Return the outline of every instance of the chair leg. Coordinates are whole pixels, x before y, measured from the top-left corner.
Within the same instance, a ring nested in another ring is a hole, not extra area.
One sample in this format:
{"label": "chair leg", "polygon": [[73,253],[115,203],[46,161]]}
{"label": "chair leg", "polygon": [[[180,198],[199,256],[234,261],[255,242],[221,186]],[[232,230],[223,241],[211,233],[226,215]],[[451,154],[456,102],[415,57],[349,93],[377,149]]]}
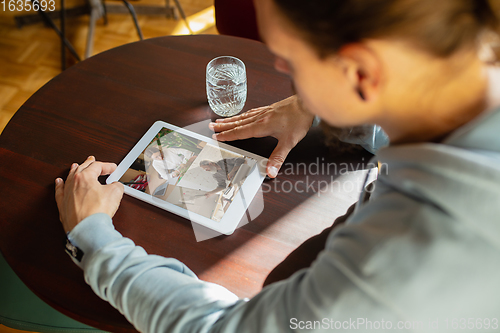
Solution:
{"label": "chair leg", "polygon": [[142,32],[139,26],[137,18],[136,13],[132,5],[126,0],[122,0],[125,5],[129,11],[132,17],[140,40],[144,40]]}
{"label": "chair leg", "polygon": [[103,21],[104,25],[107,25],[108,24],[107,9],[105,4],[103,1]]}
{"label": "chair leg", "polygon": [[87,41],[85,53],[85,59],[89,58],[92,54],[93,45],[94,39],[94,31],[97,19],[99,18],[99,12],[95,8],[91,8],[90,18],[89,23],[89,28],[87,37]]}
{"label": "chair leg", "polygon": [[165,0],[166,16],[168,18],[173,18],[176,20],[178,19],[177,14],[176,10],[175,12],[175,7],[171,6],[170,4],[170,0]]}
{"label": "chair leg", "polygon": [[174,0],[175,3],[181,16],[187,27],[191,35],[194,33],[190,27],[189,23],[181,5],[178,0]]}
{"label": "chair leg", "polygon": [[[59,37],[64,45],[67,47],[70,52],[75,58],[77,61],[81,61],[81,60],[78,54],[75,50],[72,45],[69,41],[64,35],[54,22],[46,12],[40,9],[38,13],[43,19],[45,23],[49,25],[56,33]],[[33,3],[38,3],[39,5],[39,0],[34,0]],[[65,65],[65,61],[63,62],[62,60],[61,65]]]}

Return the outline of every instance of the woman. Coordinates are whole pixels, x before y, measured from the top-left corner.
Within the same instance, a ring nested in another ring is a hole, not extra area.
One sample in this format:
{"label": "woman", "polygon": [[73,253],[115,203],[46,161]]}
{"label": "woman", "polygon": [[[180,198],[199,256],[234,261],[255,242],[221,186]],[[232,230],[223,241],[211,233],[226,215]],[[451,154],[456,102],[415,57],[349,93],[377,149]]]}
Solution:
{"label": "woman", "polygon": [[192,163],[197,156],[194,152],[186,149],[173,147],[163,148],[161,152],[157,147],[150,147],[145,150],[144,155],[147,170],[150,164],[152,164],[154,168],[159,174],[162,179],[169,179],[169,174],[173,177],[177,177],[180,173],[180,169],[184,168]]}
{"label": "woman", "polygon": [[[150,256],[112,229],[111,219],[121,200],[122,188],[119,184],[101,187],[94,178],[115,169],[113,165],[96,162],[91,157],[81,165],[73,165],[66,186],[60,178],[56,182],[56,196],[64,229],[85,254],[80,266],[84,269],[87,281],[99,295],[117,307],[142,331],[163,331],[281,332],[293,330],[420,331],[444,331],[467,328],[473,331],[495,331],[499,329],[500,227],[498,222],[500,195],[500,110],[499,71],[483,62],[478,55],[481,38],[488,29],[497,29],[498,21],[486,0],[338,0],[255,0],[261,36],[276,56],[276,68],[292,76],[298,94],[307,112],[295,105],[285,114],[285,108],[263,108],[214,125],[220,140],[272,135],[280,140],[268,165],[268,174],[275,176],[288,151],[305,135],[315,115],[334,126],[347,127],[373,123],[380,125],[390,138],[392,145],[377,152],[377,158],[383,166],[370,200],[362,203],[344,225],[330,234],[324,249],[312,265],[281,282],[269,285],[251,300],[241,300],[223,288],[195,280],[194,274],[176,260]],[[85,190],[91,192],[87,200],[73,178],[87,179]],[[87,241],[99,231],[99,241]]]}

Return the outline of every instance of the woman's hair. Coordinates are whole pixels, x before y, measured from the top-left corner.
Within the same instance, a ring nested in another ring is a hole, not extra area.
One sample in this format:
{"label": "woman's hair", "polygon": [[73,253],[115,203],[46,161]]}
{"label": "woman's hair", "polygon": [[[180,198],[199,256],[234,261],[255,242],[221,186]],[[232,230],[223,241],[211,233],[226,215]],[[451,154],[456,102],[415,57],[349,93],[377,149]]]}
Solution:
{"label": "woman's hair", "polygon": [[337,51],[344,45],[370,38],[390,37],[399,38],[410,41],[415,45],[437,56],[446,57],[465,46],[474,46],[481,32],[488,30],[498,31],[499,22],[488,0],[273,0],[278,9],[291,24],[297,28],[302,37],[312,45],[322,57]]}

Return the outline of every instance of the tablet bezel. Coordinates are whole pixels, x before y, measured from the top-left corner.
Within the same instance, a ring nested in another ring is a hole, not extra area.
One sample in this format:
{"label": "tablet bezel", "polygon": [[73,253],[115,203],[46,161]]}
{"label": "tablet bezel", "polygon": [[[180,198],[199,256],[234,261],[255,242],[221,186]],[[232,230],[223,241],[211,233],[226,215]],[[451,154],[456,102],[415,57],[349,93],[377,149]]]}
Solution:
{"label": "tablet bezel", "polygon": [[120,180],[124,174],[147,147],[159,131],[163,128],[170,129],[179,133],[235,153],[253,158],[257,161],[244,181],[243,184],[220,221],[216,221],[183,208],[128,186],[124,186],[126,194],[175,214],[183,217],[195,223],[199,224],[223,234],[229,235],[233,233],[259,189],[266,175],[266,169],[267,159],[258,155],[249,152],[223,143],[191,131],[176,126],[162,121],[156,121],[120,163],[115,171],[107,178],[106,183],[109,184]]}

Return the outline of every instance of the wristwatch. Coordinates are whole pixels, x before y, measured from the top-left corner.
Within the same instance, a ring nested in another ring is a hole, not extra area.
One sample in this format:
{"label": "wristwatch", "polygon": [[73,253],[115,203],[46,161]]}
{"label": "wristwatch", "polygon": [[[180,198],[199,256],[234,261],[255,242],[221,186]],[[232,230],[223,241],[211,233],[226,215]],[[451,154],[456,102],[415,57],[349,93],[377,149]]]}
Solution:
{"label": "wristwatch", "polygon": [[70,240],[68,236],[69,232],[66,236],[66,239],[65,252],[73,258],[79,262],[81,262],[84,252],[79,248],[73,244]]}
{"label": "wristwatch", "polygon": [[316,115],[313,120],[311,127],[315,127],[318,126],[321,121],[321,118],[320,117]]}

